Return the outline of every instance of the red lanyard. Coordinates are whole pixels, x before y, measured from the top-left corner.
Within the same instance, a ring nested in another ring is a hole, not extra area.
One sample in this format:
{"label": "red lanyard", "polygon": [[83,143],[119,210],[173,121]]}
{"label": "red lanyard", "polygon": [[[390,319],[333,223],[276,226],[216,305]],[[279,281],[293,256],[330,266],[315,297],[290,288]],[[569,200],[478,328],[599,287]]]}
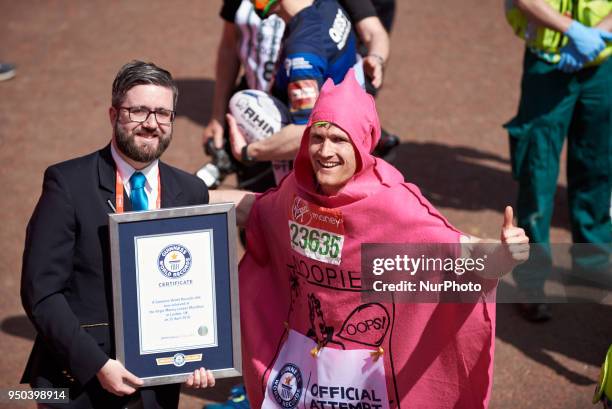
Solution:
{"label": "red lanyard", "polygon": [[[120,175],[118,170],[116,170],[116,213],[124,213],[124,193],[123,195],[124,187],[123,182]],[[158,189],[156,203],[156,209],[161,209],[161,184],[160,175],[158,171]]]}

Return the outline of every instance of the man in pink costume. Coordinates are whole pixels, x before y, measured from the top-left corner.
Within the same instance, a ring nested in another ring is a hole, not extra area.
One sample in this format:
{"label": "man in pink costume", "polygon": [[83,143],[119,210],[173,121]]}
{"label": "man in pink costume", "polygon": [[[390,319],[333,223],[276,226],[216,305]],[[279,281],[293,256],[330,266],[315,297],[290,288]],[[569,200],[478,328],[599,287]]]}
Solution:
{"label": "man in pink costume", "polygon": [[[402,174],[390,165],[370,154],[380,137],[380,126],[373,99],[363,91],[350,71],[344,81],[336,86],[329,79],[322,89],[303,136],[293,172],[284,179],[280,186],[257,197],[250,214],[247,226],[247,252],[240,265],[240,294],[245,382],[252,407],[343,409],[430,408],[482,408],[487,406],[491,387],[495,324],[495,305],[484,301],[468,304],[365,302],[361,296],[361,243],[445,243],[476,242],[453,227],[421,194],[417,187],[404,181]],[[521,246],[515,254],[507,250],[507,265],[524,258],[528,239],[522,230],[512,225],[512,209],[507,207],[500,241]]]}

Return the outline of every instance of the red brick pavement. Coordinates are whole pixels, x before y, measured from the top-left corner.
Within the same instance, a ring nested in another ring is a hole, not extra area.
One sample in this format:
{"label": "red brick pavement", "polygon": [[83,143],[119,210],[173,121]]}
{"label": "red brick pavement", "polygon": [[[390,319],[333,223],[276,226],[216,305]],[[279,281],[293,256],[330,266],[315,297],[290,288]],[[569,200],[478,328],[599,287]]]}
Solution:
{"label": "red brick pavement", "polygon": [[[175,138],[165,158],[168,162],[193,172],[206,160],[199,150],[200,134],[211,108],[215,53],[221,26],[218,2],[176,1],[172,2],[118,1],[61,2],[56,0],[11,2],[3,0],[0,9],[0,59],[18,63],[18,77],[0,84],[0,207],[3,211],[0,242],[5,261],[0,266],[3,285],[0,289],[0,388],[16,387],[32,342],[33,332],[23,313],[19,298],[20,261],[25,226],[40,192],[43,170],[50,164],[95,150],[107,143],[111,134],[107,114],[112,78],[123,63],[135,58],[149,60],[169,69],[179,81],[181,92]],[[501,1],[440,1],[420,2],[400,0],[392,40],[392,56],[386,73],[385,88],[377,102],[385,127],[401,136],[402,143],[395,163],[411,181],[416,181],[434,204],[458,227],[471,234],[497,236],[504,204],[513,202],[516,190],[509,174],[507,140],[501,125],[515,113],[523,48],[504,22]],[[500,305],[492,408],[587,408],[601,360],[612,337],[612,315],[609,307],[590,305],[556,306],[554,322],[536,327],[522,322],[508,305]],[[200,408],[205,396],[218,400],[226,393],[228,381],[225,387],[183,394],[181,408]],[[565,200],[560,197],[552,237],[559,242],[569,240]]]}

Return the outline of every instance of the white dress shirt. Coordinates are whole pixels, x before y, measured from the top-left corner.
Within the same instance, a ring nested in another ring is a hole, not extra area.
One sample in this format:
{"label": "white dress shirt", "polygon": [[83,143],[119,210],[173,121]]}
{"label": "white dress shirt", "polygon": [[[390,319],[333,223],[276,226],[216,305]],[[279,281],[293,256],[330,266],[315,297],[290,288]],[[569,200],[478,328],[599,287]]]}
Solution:
{"label": "white dress shirt", "polygon": [[[148,208],[149,210],[157,208],[157,198],[159,194],[159,178],[158,180],[159,171],[158,160],[156,159],[146,167],[138,171],[146,177],[145,190],[148,200]],[[111,146],[111,153],[116,165],[123,183],[124,189],[129,199],[131,191],[130,180],[133,173],[137,171],[122,158],[117,152],[112,143]]]}

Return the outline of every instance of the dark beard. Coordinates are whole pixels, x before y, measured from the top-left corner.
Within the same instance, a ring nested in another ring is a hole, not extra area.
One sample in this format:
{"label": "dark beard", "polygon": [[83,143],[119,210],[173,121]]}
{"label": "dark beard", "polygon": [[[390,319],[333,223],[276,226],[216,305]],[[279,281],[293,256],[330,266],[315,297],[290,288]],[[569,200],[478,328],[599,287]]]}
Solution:
{"label": "dark beard", "polygon": [[158,136],[158,142],[157,149],[153,150],[146,148],[138,147],[134,141],[134,137],[131,137],[121,130],[116,122],[114,127],[116,144],[118,149],[129,158],[137,162],[144,163],[149,163],[160,157],[168,147],[172,139],[172,133],[168,134],[164,136],[158,133],[155,134]]}

